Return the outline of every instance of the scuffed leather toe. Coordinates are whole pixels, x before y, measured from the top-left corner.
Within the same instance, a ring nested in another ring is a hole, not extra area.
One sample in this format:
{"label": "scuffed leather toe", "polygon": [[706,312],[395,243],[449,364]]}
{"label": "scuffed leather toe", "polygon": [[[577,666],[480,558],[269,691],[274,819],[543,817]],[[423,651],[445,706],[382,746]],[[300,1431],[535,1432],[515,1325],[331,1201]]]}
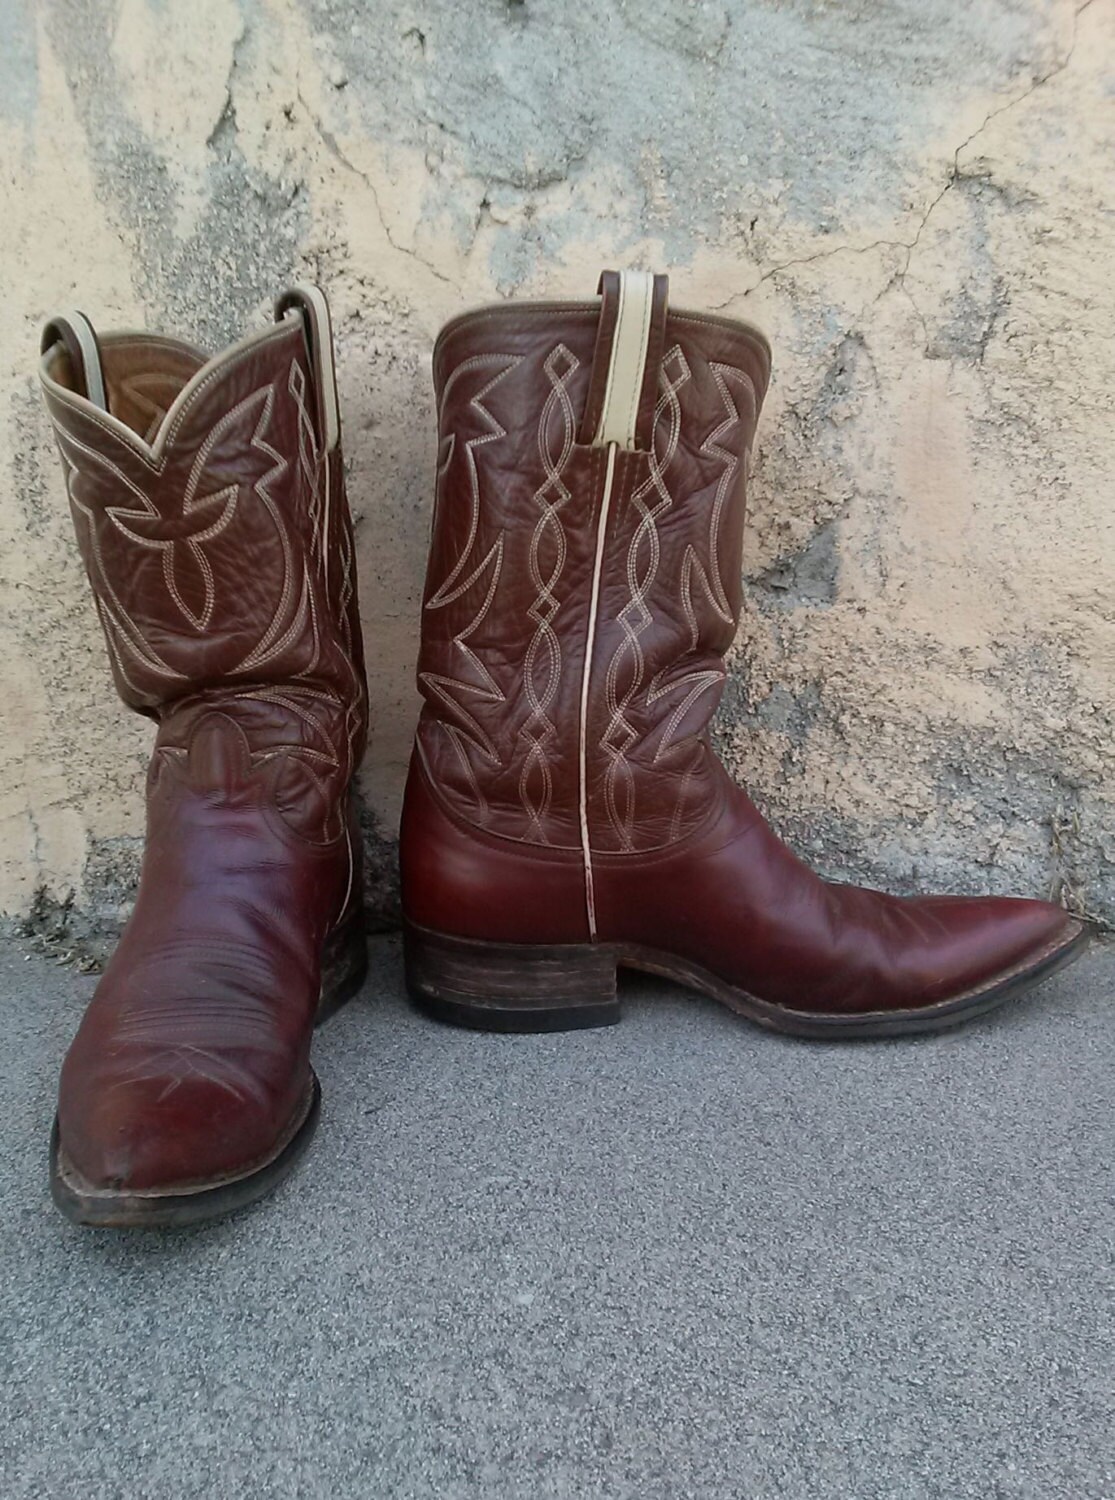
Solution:
{"label": "scuffed leather toe", "polygon": [[[63,1066],[59,1110],[59,1138],[64,1157],[90,1188],[108,1191],[159,1192],[211,1184],[247,1174],[275,1153],[296,1125],[309,1093],[309,1066],[267,1069],[268,1076],[231,1055],[188,1044],[144,1057],[108,1048],[89,1057],[80,1034]],[[276,1131],[276,1121],[289,1121],[289,1127]]]}
{"label": "scuffed leather toe", "polygon": [[[335,1006],[352,994],[360,976],[360,848],[350,787],[366,741],[368,705],[328,306],[320,288],[299,284],[280,295],[274,323],[210,358],[178,339],[145,333],[97,335],[84,314],[62,314],[45,328],[40,378],[60,450],[76,533],[123,702],[159,725],[146,786],[146,841],[135,907],[63,1065],[50,1168],[51,1196],[71,1222],[104,1227],[170,1227],[207,1220],[257,1200],[290,1171],[314,1132],[321,1095],[307,1059],[323,994]],[[323,985],[325,944],[333,970]]]}
{"label": "scuffed leather toe", "polygon": [[[916,990],[911,984],[909,1005],[940,1003],[1012,978],[1023,978],[1029,971],[1042,968],[1056,953],[1076,941],[1085,925],[1062,908],[1043,901],[1018,898],[963,898],[935,897],[912,903],[928,918],[940,925],[940,937],[925,952],[926,967],[932,970]],[[909,955],[916,964],[916,952]]]}

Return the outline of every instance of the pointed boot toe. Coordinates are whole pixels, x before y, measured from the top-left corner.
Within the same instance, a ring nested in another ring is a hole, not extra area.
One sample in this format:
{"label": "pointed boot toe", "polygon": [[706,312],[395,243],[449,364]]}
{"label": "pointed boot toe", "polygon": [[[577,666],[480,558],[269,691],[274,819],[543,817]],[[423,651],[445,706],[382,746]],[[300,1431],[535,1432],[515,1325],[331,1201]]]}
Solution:
{"label": "pointed boot toe", "polygon": [[666,976],[771,1029],[803,1037],[860,1038],[933,1030],[977,1015],[1076,956],[1087,938],[1082,924],[1040,901],[908,900],[823,881],[781,843],[717,760],[710,731],[742,605],[742,548],[749,453],[770,374],[770,348],[758,330],[734,320],[671,308],[664,276],[605,272],[597,300],[556,304],[505,303],[454,319],[440,334],[433,358],[440,446],[418,675],[423,705],[404,805],[400,848],[408,987],[417,1004],[440,1018],[489,1029],[539,1030],[608,1024],[620,1018],[615,971],[630,967]]}
{"label": "pointed boot toe", "polygon": [[318,288],[300,285],[278,299],[275,323],[210,358],[177,339],[123,333],[99,338],[81,313],[55,317],[44,330],[41,383],[61,456],[75,528],[121,699],[159,725],[147,782],[147,836],[136,906],[63,1067],[51,1170],[54,1201],[76,1223],[111,1225],[173,1225],[208,1219],[259,1197],[288,1172],[313,1132],[319,1092],[307,1060],[314,1023],[358,990],[365,966],[359,833],[352,786],[367,734],[367,697],[328,308]]}
{"label": "pointed boot toe", "polygon": [[231,1062],[217,1060],[218,1078],[172,1067],[146,1069],[141,1077],[97,1078],[95,1088],[64,1090],[51,1147],[51,1190],[57,1206],[74,1222],[105,1227],[174,1227],[196,1223],[247,1205],[269,1192],[306,1148],[316,1125],[319,1095],[316,1077],[309,1068],[291,1103],[264,1097],[257,1086],[238,1088],[231,1081],[237,1072],[246,1086],[249,1075]]}
{"label": "pointed boot toe", "polygon": [[925,1005],[979,1003],[979,1009],[989,1008],[985,1001],[1000,1003],[1044,978],[1080,954],[1090,937],[1090,925],[1058,906],[1041,900],[1018,898],[928,898],[918,903],[925,913],[941,923],[946,936],[935,944],[936,972],[927,980],[921,998]]}

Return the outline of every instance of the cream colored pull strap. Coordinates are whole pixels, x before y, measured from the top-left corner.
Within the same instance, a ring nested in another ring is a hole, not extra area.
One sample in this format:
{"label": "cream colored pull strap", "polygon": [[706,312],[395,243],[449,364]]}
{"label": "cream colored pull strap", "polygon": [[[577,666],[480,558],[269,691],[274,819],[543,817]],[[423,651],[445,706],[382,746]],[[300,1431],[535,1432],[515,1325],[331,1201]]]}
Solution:
{"label": "cream colored pull strap", "polygon": [[600,277],[601,310],[588,397],[580,440],[597,448],[614,444],[625,450],[649,448],[660,362],[664,346],[668,283],[666,277],[640,272],[608,272]]}
{"label": "cream colored pull strap", "polygon": [[621,273],[617,314],[600,422],[594,440],[594,446],[604,446],[613,442],[628,450],[634,446],[639,401],[645,370],[649,342],[653,281],[648,273]]}
{"label": "cream colored pull strap", "polygon": [[66,350],[78,385],[78,394],[83,396],[100,409],[107,411],[108,407],[100,350],[96,335],[90,320],[82,312],[71,310],[54,317],[45,325],[41,342],[41,353],[46,354],[56,343],[62,343]]}
{"label": "cream colored pull strap", "polygon": [[337,447],[340,436],[340,419],[331,318],[327,300],[320,288],[310,283],[297,283],[280,295],[275,304],[276,321],[295,311],[301,315],[310,357],[311,372],[317,405],[319,434],[325,452],[330,453]]}
{"label": "cream colored pull strap", "polygon": [[616,477],[618,452],[651,448],[659,373],[664,350],[668,294],[667,278],[646,273],[606,271],[600,281],[601,310],[580,440],[584,444],[607,449],[603,487],[597,513],[594,555],[581,685],[579,729],[579,818],[583,857],[587,924],[591,940],[598,936],[592,849],[588,810],[588,726],[591,682],[600,609],[605,549]]}

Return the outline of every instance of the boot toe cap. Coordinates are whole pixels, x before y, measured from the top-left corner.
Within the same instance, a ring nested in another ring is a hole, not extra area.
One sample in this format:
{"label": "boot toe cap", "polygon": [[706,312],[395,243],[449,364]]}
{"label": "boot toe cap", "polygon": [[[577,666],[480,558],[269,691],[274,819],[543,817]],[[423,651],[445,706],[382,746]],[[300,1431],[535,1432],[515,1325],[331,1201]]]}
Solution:
{"label": "boot toe cap", "polygon": [[217,1078],[166,1066],[144,1069],[139,1077],[103,1068],[82,1069],[78,1058],[69,1058],[63,1070],[58,1119],[60,1151],[65,1169],[76,1172],[86,1187],[98,1192],[131,1193],[180,1192],[215,1185],[247,1174],[267,1160],[280,1146],[310,1080],[289,1099],[281,1099],[247,1073],[235,1084],[226,1066]]}
{"label": "boot toe cap", "polygon": [[1018,898],[932,898],[922,904],[924,913],[940,925],[941,939],[933,947],[937,957],[936,971],[927,975],[923,1003],[939,1002],[1014,981],[1021,985],[1039,977],[1082,938],[1087,926],[1062,908],[1044,901]]}

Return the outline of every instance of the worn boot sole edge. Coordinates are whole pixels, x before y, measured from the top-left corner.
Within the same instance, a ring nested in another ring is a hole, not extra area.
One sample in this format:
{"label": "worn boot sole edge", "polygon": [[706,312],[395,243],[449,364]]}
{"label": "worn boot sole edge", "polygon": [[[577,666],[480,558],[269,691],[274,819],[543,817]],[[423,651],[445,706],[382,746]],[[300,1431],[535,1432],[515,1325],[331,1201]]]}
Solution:
{"label": "worn boot sole edge", "polygon": [[844,1014],[798,1010],[764,1001],[675,955],[635,945],[509,945],[449,937],[408,923],[403,927],[407,990],[417,1007],[435,1019],[475,1029],[511,1032],[541,1032],[598,1027],[617,1023],[623,1015],[615,984],[616,969],[627,968],[658,975],[712,998],[748,1020],[783,1035],[816,1040],[872,1040],[944,1030],[982,1016],[1076,960],[1085,950],[1091,935],[1090,926],[1078,921],[1071,936],[1023,959],[1017,966],[958,996],[919,1007]]}
{"label": "worn boot sole edge", "polygon": [[99,1189],[84,1180],[67,1158],[61,1147],[57,1115],[52,1128],[50,1151],[50,1187],[54,1203],[67,1219],[79,1225],[109,1228],[178,1228],[213,1220],[248,1206],[269,1193],[291,1173],[312,1139],[320,1117],[321,1093],[318,1078],[311,1068],[307,1099],[296,1126],[285,1134],[282,1144],[271,1158],[242,1175],[180,1191],[129,1192]]}
{"label": "worn boot sole edge", "polygon": [[359,906],[353,914],[347,918],[327,937],[323,946],[321,970],[321,993],[314,1023],[316,1028],[328,1020],[361,990],[366,978],[368,966],[367,939],[363,907]]}

